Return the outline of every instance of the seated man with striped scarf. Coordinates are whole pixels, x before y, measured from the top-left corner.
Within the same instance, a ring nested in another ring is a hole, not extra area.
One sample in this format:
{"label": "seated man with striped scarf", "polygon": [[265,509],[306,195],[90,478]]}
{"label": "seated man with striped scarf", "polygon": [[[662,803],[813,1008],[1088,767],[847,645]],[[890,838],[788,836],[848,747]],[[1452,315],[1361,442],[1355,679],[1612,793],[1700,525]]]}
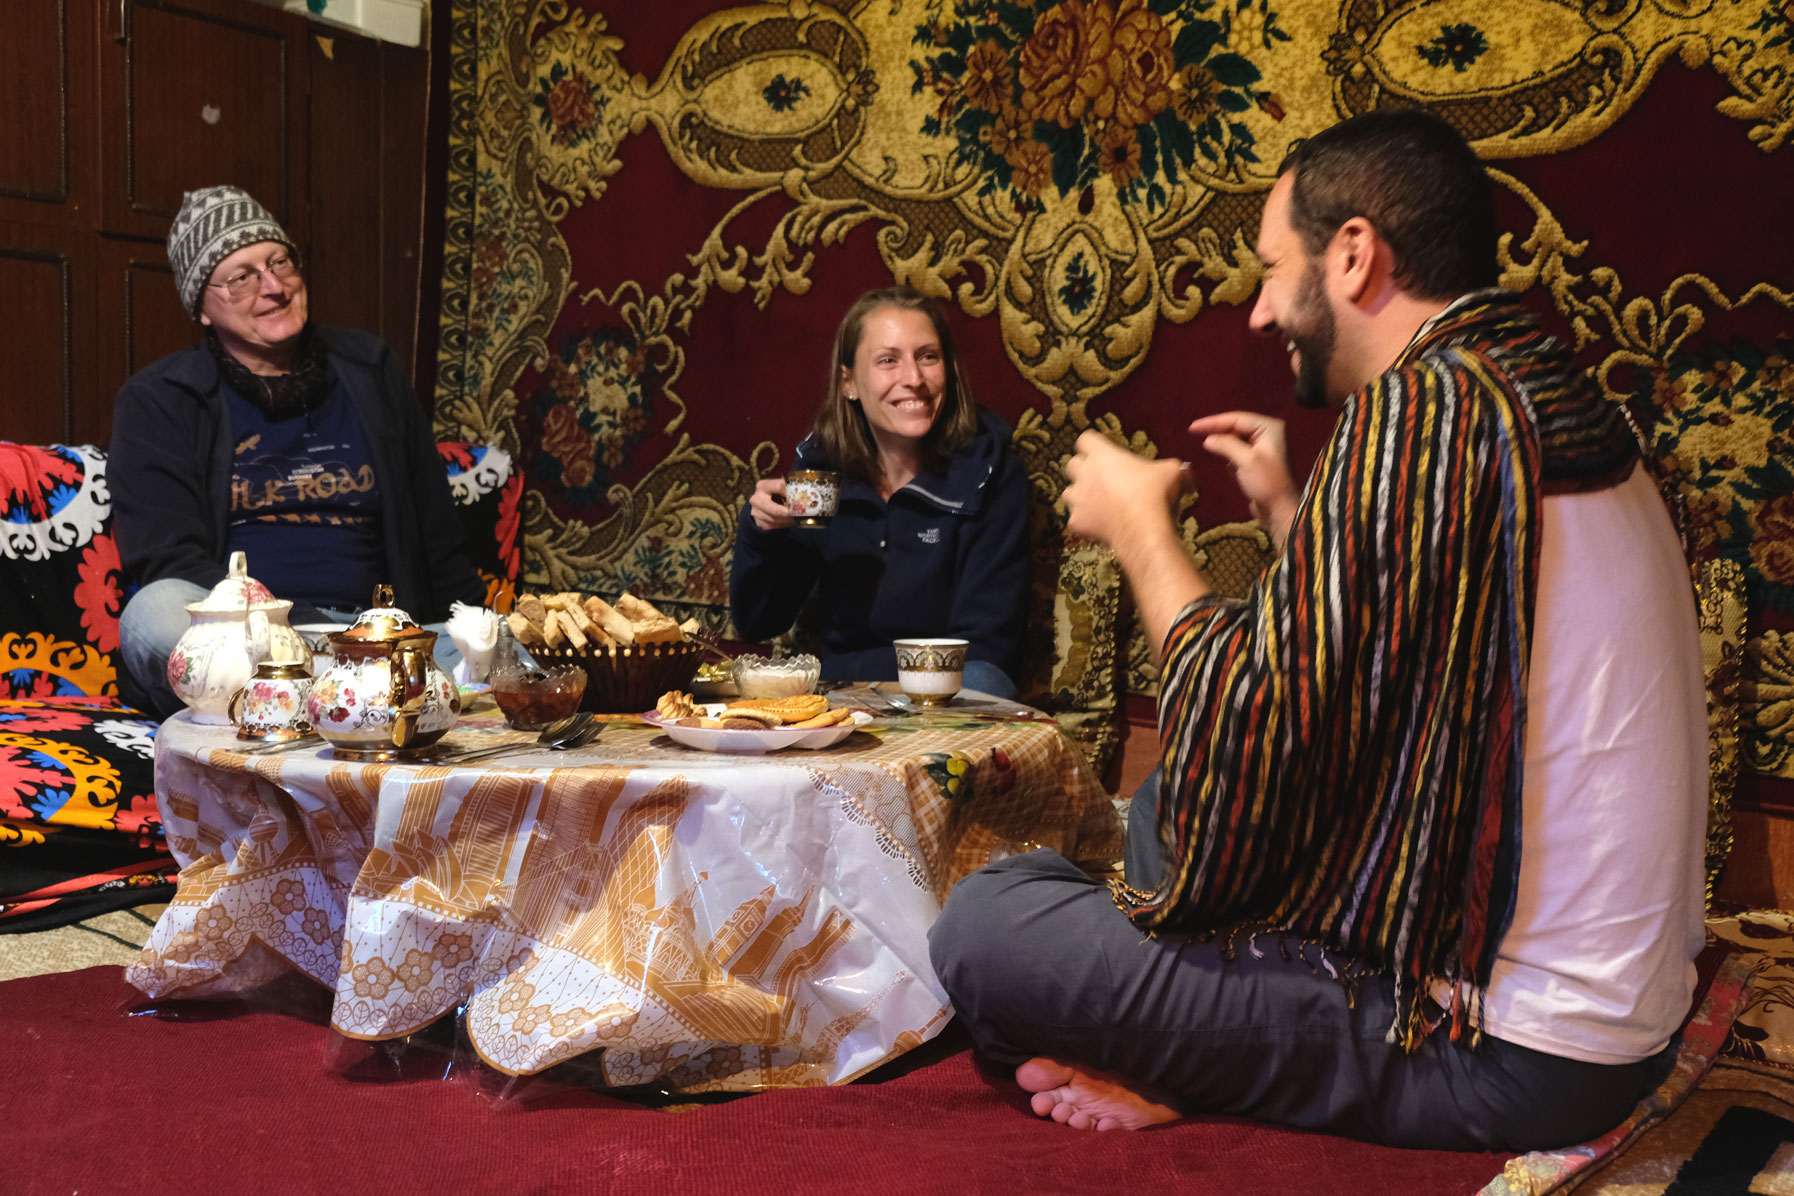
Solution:
{"label": "seated man with striped scarf", "polygon": [[1708,785],[1704,691],[1691,584],[1675,533],[1622,416],[1497,279],[1492,189],[1475,155],[1445,122],[1418,112],[1377,112],[1336,125],[1291,152],[1267,201],[1257,248],[1266,270],[1251,326],[1288,342],[1300,400],[1339,407],[1337,427],[1300,491],[1288,475],[1281,423],[1246,411],[1202,417],[1190,429],[1227,462],[1279,552],[1244,602],[1215,596],[1183,550],[1171,515],[1181,489],[1178,462],[1143,460],[1088,432],[1067,468],[1070,529],[1113,547],[1162,662],[1161,770],[1134,798],[1124,883],[1101,884],[1046,850],[1006,860],[965,879],[952,893],[930,940],[939,977],[981,1052],[1012,1066],[1036,1113],[1075,1128],[1138,1128],[1194,1112],[1244,1115],[1414,1148],[1521,1150],[1566,1146],[1612,1129],[1668,1071],[1702,943],[1702,856]]}

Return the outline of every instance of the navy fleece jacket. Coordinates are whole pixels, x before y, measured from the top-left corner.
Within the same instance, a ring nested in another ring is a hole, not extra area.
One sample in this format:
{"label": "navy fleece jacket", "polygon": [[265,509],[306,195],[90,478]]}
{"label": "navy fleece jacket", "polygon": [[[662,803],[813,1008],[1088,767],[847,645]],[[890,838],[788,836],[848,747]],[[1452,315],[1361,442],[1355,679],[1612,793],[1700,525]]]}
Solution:
{"label": "navy fleece jacket", "polygon": [[[125,572],[140,585],[173,576],[210,588],[225,576],[230,546],[229,524],[234,442],[220,372],[208,349],[201,343],[167,356],[128,379],[116,398],[109,467],[117,542]],[[331,373],[345,387],[364,430],[382,500],[382,532],[396,603],[422,622],[445,620],[452,600],[483,603],[486,590],[462,551],[459,521],[430,427],[396,358],[377,336],[360,331],[317,325]]]}
{"label": "navy fleece jacket", "polygon": [[[893,639],[920,636],[950,636],[969,640],[968,659],[988,661],[1016,678],[1030,586],[1029,483],[1009,444],[1011,428],[997,416],[980,407],[978,432],[941,473],[924,471],[886,501],[865,482],[843,482],[837,513],[825,528],[760,531],[745,504],[739,518],[731,572],[731,608],[737,631],[747,640],[764,641],[789,629],[812,590],[820,589],[822,677],[839,680],[888,680],[897,677]],[[831,469],[812,436],[798,446],[796,468]]]}

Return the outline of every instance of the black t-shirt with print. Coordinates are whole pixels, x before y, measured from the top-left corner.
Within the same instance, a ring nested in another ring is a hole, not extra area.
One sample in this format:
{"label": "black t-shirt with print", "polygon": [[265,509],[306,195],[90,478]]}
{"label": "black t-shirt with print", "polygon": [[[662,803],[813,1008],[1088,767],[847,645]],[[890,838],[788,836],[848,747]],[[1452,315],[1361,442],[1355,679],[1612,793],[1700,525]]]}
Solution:
{"label": "black t-shirt with print", "polygon": [[345,390],[338,381],[317,408],[276,420],[226,386],[235,449],[231,495],[230,549],[247,553],[249,572],[279,597],[323,607],[354,609],[366,606],[385,569],[380,493],[361,423]]}

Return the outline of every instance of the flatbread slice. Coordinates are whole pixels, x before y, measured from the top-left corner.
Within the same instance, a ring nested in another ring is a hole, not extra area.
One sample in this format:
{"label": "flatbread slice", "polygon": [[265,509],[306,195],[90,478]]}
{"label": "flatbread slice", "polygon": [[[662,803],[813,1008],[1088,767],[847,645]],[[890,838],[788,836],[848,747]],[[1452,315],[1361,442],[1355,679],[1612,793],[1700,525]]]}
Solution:
{"label": "flatbread slice", "polygon": [[618,598],[614,609],[631,622],[636,643],[649,644],[682,642],[685,637],[677,622],[665,615],[651,604],[626,592]]}
{"label": "flatbread slice", "polygon": [[576,600],[569,602],[562,613],[593,647],[611,647],[615,641],[599,627],[590,617],[575,595],[571,595]]}
{"label": "flatbread slice", "polygon": [[677,624],[668,617],[663,616],[656,620],[633,624],[633,630],[636,642],[640,644],[674,643],[683,642],[685,637]]}
{"label": "flatbread slice", "polygon": [[552,612],[552,617],[556,619],[562,632],[570,647],[578,651],[586,651],[589,646],[588,638],[578,625],[578,620],[567,610]]}

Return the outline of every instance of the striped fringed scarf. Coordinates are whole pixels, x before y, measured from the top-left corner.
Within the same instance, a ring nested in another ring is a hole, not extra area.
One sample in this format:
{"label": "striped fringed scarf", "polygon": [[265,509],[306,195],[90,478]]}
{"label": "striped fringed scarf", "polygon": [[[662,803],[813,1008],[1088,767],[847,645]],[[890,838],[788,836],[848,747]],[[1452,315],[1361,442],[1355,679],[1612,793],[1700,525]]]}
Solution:
{"label": "striped fringed scarf", "polygon": [[[1423,1034],[1419,1006],[1434,981],[1468,981],[1481,992],[1512,914],[1518,874],[1521,774],[1530,632],[1538,569],[1537,504],[1542,493],[1603,488],[1627,477],[1638,452],[1617,407],[1606,403],[1511,294],[1485,291],[1461,299],[1429,326],[1388,373],[1350,398],[1306,488],[1286,546],[1244,602],[1204,597],[1181,612],[1166,641],[1159,712],[1164,763],[1158,827],[1167,865],[1157,892],[1115,886],[1117,902],[1142,928],[1191,931],[1273,928],[1347,955],[1347,971],[1392,973],[1399,1011],[1390,1038],[1412,1048]],[[1466,1022],[1454,999],[1453,1034]]]}

